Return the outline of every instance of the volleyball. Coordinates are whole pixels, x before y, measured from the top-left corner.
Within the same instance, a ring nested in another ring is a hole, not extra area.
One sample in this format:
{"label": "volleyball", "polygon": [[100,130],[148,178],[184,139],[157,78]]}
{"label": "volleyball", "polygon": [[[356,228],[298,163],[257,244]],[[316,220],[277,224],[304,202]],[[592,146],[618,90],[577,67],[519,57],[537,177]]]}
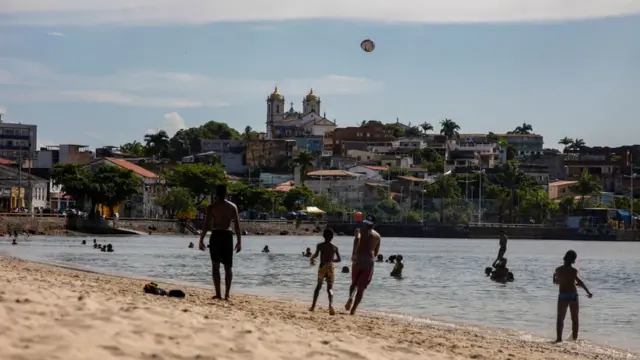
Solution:
{"label": "volleyball", "polygon": [[363,51],[364,50],[366,52],[372,52],[375,48],[375,44],[372,40],[368,39],[367,39],[363,41],[362,41],[360,45]]}

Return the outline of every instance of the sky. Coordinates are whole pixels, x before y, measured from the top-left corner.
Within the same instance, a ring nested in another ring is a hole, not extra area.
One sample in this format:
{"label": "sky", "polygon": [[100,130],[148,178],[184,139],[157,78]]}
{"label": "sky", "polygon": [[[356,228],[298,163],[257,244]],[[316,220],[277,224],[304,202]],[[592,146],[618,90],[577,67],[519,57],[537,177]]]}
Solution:
{"label": "sky", "polygon": [[[97,147],[142,140],[145,134],[162,128],[172,134],[181,128],[197,126],[211,120],[224,122],[241,131],[247,126],[265,132],[266,98],[275,86],[298,111],[310,88],[322,99],[321,112],[341,126],[354,126],[365,120],[419,124],[427,121],[435,126],[446,117],[460,124],[463,132],[506,132],[525,122],[545,137],[545,147],[557,147],[560,137],[581,138],[593,146],[615,146],[640,143],[637,120],[640,116],[640,2],[628,0],[587,1],[581,0],[420,0],[336,1],[280,0],[277,5],[263,0],[108,0],[55,0],[43,1],[5,0],[0,3],[0,110],[4,121],[39,125],[39,145],[79,143]],[[360,50],[359,43],[371,38],[377,46],[371,54]]]}

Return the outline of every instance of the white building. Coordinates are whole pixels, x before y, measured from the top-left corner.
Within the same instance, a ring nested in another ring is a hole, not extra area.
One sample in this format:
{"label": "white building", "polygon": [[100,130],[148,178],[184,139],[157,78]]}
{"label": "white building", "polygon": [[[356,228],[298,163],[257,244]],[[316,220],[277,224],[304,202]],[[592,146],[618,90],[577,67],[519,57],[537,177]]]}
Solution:
{"label": "white building", "polygon": [[48,180],[29,174],[28,170],[20,170],[11,166],[0,165],[0,192],[3,194],[12,194],[14,188],[16,194],[24,194],[24,205],[31,213],[35,209],[43,209],[48,207],[47,191],[49,182]]}
{"label": "white building", "polygon": [[323,136],[337,128],[336,122],[326,118],[326,114],[321,115],[321,100],[312,90],[303,98],[302,105],[302,111],[295,111],[293,102],[291,102],[289,110],[285,112],[285,98],[278,91],[277,86],[274,91],[267,99],[266,129],[267,139],[274,139],[291,138],[309,136]]}
{"label": "white building", "polygon": [[393,141],[392,144],[394,148],[405,149],[420,149],[425,148],[427,144],[424,138],[400,138],[400,139]]}
{"label": "white building", "polygon": [[[327,196],[332,202],[344,204],[354,207],[361,207],[364,201],[365,185],[366,179],[363,175],[344,170],[318,170],[307,174],[306,186],[317,196]],[[297,187],[301,184],[299,171],[296,171],[294,180]]]}
{"label": "white building", "polygon": [[363,175],[367,180],[378,180],[376,181],[384,180],[384,176],[388,168],[383,166],[377,166],[360,165],[349,168],[348,171],[350,172]]}

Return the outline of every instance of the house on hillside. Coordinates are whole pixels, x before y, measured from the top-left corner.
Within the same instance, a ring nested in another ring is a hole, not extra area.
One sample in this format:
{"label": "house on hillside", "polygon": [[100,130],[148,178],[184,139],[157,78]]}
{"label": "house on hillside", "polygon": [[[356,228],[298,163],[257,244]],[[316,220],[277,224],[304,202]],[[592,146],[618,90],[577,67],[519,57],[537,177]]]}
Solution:
{"label": "house on hillside", "polygon": [[47,190],[49,181],[29,173],[29,170],[20,170],[14,167],[5,165],[0,165],[0,206],[3,211],[12,211],[18,207],[30,209],[33,208],[34,212],[48,207]]}
{"label": "house on hillside", "polygon": [[[162,213],[161,207],[157,206],[154,201],[157,195],[161,193],[164,184],[160,177],[155,173],[141,167],[126,160],[109,157],[105,157],[93,161],[86,165],[93,171],[104,166],[117,166],[131,171],[137,175],[142,181],[140,194],[133,196],[120,205],[116,211],[119,213],[120,217],[127,218],[131,217],[136,218],[154,218]],[[104,216],[110,216],[108,209],[103,209]]]}

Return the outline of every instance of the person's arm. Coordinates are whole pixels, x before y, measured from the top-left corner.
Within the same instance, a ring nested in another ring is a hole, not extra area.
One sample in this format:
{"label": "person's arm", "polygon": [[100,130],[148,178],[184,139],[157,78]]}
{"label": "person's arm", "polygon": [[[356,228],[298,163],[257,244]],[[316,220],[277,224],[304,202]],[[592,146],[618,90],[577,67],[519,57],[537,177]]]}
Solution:
{"label": "person's arm", "polygon": [[320,250],[320,244],[318,244],[314,253],[311,257],[310,259],[310,263],[314,263],[316,258],[318,257]]}
{"label": "person's arm", "polygon": [[374,257],[377,257],[379,253],[381,243],[381,239],[379,235],[377,235],[376,244],[374,251]]}
{"label": "person's arm", "polygon": [[586,292],[588,296],[588,297],[592,297],[593,295],[589,290],[585,284],[579,276],[577,270],[576,273],[576,282],[577,286],[582,287]]}
{"label": "person's arm", "polygon": [[233,205],[234,209],[233,213],[232,217],[233,216],[232,220],[234,221],[236,238],[237,239],[236,248],[236,252],[239,252],[241,249],[241,245],[242,243],[241,238],[242,236],[239,221],[239,216],[237,206]]}
{"label": "person's arm", "polygon": [[335,253],[336,257],[334,261],[335,262],[341,262],[341,256],[340,254],[337,246],[334,246],[335,250]]}
{"label": "person's arm", "polygon": [[208,206],[206,210],[206,214],[204,222],[202,228],[199,241],[202,245],[204,243],[204,239],[207,233],[210,229],[211,223],[212,223],[213,217],[211,206]]}
{"label": "person's arm", "polygon": [[352,259],[355,259],[359,245],[360,240],[361,236],[360,229],[356,229],[353,245],[352,252]]}
{"label": "person's arm", "polygon": [[557,273],[558,272],[554,272],[553,277],[553,282],[554,284],[558,284]]}

